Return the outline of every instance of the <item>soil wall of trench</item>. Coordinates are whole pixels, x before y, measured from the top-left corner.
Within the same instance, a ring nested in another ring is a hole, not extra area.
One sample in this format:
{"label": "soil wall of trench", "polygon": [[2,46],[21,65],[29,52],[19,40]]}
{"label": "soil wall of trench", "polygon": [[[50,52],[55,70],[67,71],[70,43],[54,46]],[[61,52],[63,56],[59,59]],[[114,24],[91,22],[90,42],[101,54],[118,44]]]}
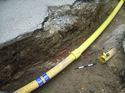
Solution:
{"label": "soil wall of trench", "polygon": [[[96,2],[98,3],[92,2],[86,2],[77,0],[73,5],[53,6],[49,6],[48,9],[48,16],[47,16],[42,24],[42,28],[36,30],[31,33],[25,34],[16,38],[17,39],[21,37],[23,39],[18,40],[18,41],[5,46],[0,48],[0,86],[6,84],[8,81],[15,80],[21,77],[21,76],[25,70],[25,68],[29,67],[36,63],[41,59],[43,63],[47,61],[47,60],[58,52],[61,46],[64,46],[67,42],[71,42],[75,39],[79,38],[79,36],[83,36],[83,38],[86,38],[92,34],[98,27],[107,17],[113,9],[114,8],[116,4],[114,0],[106,0],[102,2]],[[22,74],[19,74],[21,70]],[[12,42],[14,41],[9,41]]]}

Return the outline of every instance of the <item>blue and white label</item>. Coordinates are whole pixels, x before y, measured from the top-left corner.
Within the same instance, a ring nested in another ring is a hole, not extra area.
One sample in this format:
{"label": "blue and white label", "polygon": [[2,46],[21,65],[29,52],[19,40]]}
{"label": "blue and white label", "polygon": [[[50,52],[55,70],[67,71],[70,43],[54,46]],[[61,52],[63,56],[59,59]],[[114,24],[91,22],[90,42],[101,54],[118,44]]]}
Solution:
{"label": "blue and white label", "polygon": [[39,85],[40,86],[41,86],[45,83],[43,81],[40,77],[36,79],[36,80]]}
{"label": "blue and white label", "polygon": [[49,76],[45,73],[41,76],[45,79],[46,82],[50,80]]}

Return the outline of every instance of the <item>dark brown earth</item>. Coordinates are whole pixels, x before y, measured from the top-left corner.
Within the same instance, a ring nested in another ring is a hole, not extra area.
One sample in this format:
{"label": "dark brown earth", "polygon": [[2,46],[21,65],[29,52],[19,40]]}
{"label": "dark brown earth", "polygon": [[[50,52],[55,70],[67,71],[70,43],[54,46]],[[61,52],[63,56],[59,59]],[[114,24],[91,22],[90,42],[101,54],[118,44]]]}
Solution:
{"label": "dark brown earth", "polygon": [[[83,53],[80,58],[73,63],[58,75],[42,87],[33,92],[34,93],[124,93],[124,86],[123,88],[124,83],[119,76],[119,71],[115,71],[110,65],[106,64],[102,65],[100,61],[99,62],[99,57],[102,52],[103,47],[104,47],[103,43],[107,40],[107,36],[119,25],[125,23],[125,12],[123,7],[111,24],[105,31],[88,50]],[[69,39],[64,39],[67,40],[61,44],[57,51],[52,52],[51,56],[44,56],[48,54],[50,54],[45,51],[38,51],[41,49],[36,50],[37,53],[33,55],[32,54],[36,51],[32,51],[33,53],[29,52],[29,60],[24,57],[26,59],[22,59],[22,64],[23,64],[28,61],[27,65],[26,63],[24,67],[25,68],[19,68],[18,74],[15,74],[15,76],[10,77],[11,79],[7,79],[11,81],[9,83],[8,81],[3,85],[5,86],[2,85],[0,89],[3,90],[11,92],[21,87],[31,81],[35,79],[43,73],[50,69],[57,64],[66,57],[69,53],[71,51],[76,48],[87,39],[105,18],[99,22],[96,23],[99,23],[93,26],[96,26],[91,28],[86,31],[82,32],[82,34],[79,34],[80,32],[73,34],[72,33],[73,36]],[[119,51],[114,58],[109,61],[109,63],[113,63],[115,61],[122,63],[124,62],[124,55],[121,48]],[[79,69],[81,70],[75,69],[75,68],[85,64],[93,63],[95,62],[98,64],[93,67],[89,67],[84,69]],[[32,48],[37,46],[37,43],[33,42],[32,45],[29,45],[31,49],[32,50]],[[23,46],[22,43],[18,42],[15,46],[17,45],[19,46]],[[21,62],[19,58],[19,61],[16,55],[15,62],[17,61]],[[72,29],[72,31],[79,30],[81,29]],[[39,53],[45,53],[45,55],[44,55]],[[32,41],[32,39],[28,38],[28,39]],[[12,80],[12,77],[16,78]],[[37,55],[37,59],[36,54],[41,54],[39,55]],[[28,66],[29,62],[31,62],[30,65],[29,64]],[[31,60],[30,56],[31,57],[33,58]],[[69,35],[71,35],[70,31]],[[23,42],[27,42],[26,40]],[[54,50],[56,47],[52,49]],[[21,50],[21,49],[17,49],[17,50]],[[17,62],[16,64],[13,66],[16,66]],[[21,47],[24,52],[23,48]],[[24,56],[27,55],[26,53]],[[68,38],[68,34],[67,36],[67,38]],[[26,50],[28,51],[30,51],[30,50]],[[123,65],[125,64],[120,64]],[[12,67],[7,67],[10,68]],[[22,72],[20,71],[23,70]]]}
{"label": "dark brown earth", "polygon": [[[66,69],[56,77],[44,86],[36,91],[34,92],[37,93],[43,92],[50,93],[124,93],[124,87],[121,87],[124,85],[119,76],[115,72],[110,65],[107,64],[103,65],[99,62],[98,58],[104,45],[103,44],[107,39],[107,37],[117,26],[122,24],[125,23],[125,20],[123,20],[125,16],[124,15],[124,10],[122,9],[112,23],[101,36],[86,52],[82,55],[80,59],[75,62]],[[109,61],[109,63],[113,63],[115,61],[120,62],[124,62],[124,56],[123,52],[121,52],[115,55],[117,56],[115,57]],[[94,63],[92,62],[97,62],[97,65],[93,67],[89,67],[84,69],[78,70],[75,69],[75,68],[84,64]],[[73,44],[75,45],[71,45],[71,47],[75,47],[80,44]],[[123,51],[121,48],[119,51]],[[123,63],[122,65],[124,65]]]}

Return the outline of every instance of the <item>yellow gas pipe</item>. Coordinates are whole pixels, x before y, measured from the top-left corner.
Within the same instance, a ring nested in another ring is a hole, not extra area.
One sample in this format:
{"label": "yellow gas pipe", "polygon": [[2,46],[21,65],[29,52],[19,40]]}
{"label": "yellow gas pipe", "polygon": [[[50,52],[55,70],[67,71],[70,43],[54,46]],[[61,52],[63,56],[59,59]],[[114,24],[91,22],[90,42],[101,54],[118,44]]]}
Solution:
{"label": "yellow gas pipe", "polygon": [[125,0],[120,0],[118,4],[111,14],[110,15],[104,22],[91,36],[79,47],[70,53],[68,57],[64,59],[64,60],[54,67],[47,72],[45,73],[41,76],[35,80],[21,88],[13,92],[16,93],[29,93],[33,91],[39,87],[43,85],[48,81],[51,79],[65,68],[71,63],[75,60],[79,58],[82,53],[94,42],[105,29],[110,23],[118,12],[124,3]]}

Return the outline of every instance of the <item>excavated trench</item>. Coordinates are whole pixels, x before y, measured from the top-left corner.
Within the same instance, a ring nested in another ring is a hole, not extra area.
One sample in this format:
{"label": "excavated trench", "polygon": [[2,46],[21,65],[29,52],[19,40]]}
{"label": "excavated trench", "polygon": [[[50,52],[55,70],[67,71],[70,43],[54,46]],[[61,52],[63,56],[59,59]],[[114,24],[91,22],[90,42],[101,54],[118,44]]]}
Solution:
{"label": "excavated trench", "polygon": [[[70,51],[76,48],[92,34],[107,17],[111,12],[115,6],[116,6],[117,2],[109,0],[104,1],[102,0],[98,0],[94,2],[86,1],[82,0],[78,0],[73,3],[73,5],[51,6],[48,7],[48,15],[41,24],[43,28],[35,30],[31,33],[26,34],[19,36],[23,39],[21,39],[16,42],[10,43],[14,41],[7,42],[6,46],[1,45],[0,52],[0,90],[11,92],[21,87],[34,79],[39,76],[44,72],[50,69],[60,62],[64,58],[70,53]],[[124,83],[120,81],[124,81],[124,68],[123,64],[124,60],[124,54],[122,48],[121,40],[123,40],[124,35],[117,38],[113,37],[111,33],[116,32],[113,26],[122,24],[125,22],[123,13],[124,13],[123,9],[122,12],[118,16],[113,22],[112,26],[108,28],[108,31],[97,40],[82,56],[75,65],[73,64],[54,79],[44,86],[44,88],[40,88],[32,93],[39,93],[43,92],[50,93],[124,93]],[[120,42],[119,44],[115,43],[115,45],[121,44],[118,48],[120,52],[109,64],[105,65],[98,63],[97,66],[83,70],[74,70],[77,66],[94,62],[99,62],[98,57],[102,51],[103,47],[107,49],[110,46],[114,44],[114,42]],[[113,42],[113,44],[108,44],[109,42]],[[115,39],[113,38],[118,39],[115,41],[111,41]],[[117,37],[118,34],[113,35]],[[117,21],[118,19],[121,23]],[[120,72],[120,77],[118,76]],[[118,64],[118,60],[120,63]],[[124,27],[123,30],[124,33]]]}

